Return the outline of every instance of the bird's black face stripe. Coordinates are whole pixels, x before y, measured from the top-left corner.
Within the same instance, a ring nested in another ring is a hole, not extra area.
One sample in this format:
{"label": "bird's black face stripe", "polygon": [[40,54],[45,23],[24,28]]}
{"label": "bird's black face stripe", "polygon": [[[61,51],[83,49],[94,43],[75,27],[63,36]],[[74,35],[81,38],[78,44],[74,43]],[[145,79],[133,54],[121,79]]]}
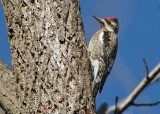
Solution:
{"label": "bird's black face stripe", "polygon": [[110,25],[111,25],[111,21],[109,20],[105,21]]}
{"label": "bird's black face stripe", "polygon": [[106,20],[107,24],[112,27],[114,27],[111,20]]}

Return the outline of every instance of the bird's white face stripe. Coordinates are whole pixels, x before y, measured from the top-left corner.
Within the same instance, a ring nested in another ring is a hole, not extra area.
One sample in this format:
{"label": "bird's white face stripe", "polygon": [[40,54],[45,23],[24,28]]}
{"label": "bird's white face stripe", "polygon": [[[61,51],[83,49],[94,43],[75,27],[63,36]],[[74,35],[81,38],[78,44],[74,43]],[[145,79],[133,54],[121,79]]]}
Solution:
{"label": "bird's white face stripe", "polygon": [[103,45],[104,38],[103,40],[104,34],[103,30],[99,35],[98,38],[99,36],[99,40]]}
{"label": "bird's white face stripe", "polygon": [[107,26],[104,27],[109,31],[114,32],[114,31],[111,27]]}
{"label": "bird's white face stripe", "polygon": [[113,21],[111,21],[111,24],[115,26],[117,24]]}
{"label": "bird's white face stripe", "polygon": [[[108,25],[108,23],[103,19],[102,19],[105,27],[106,29],[107,30],[113,32],[115,31]],[[114,23],[114,22],[113,21],[113,23]]]}

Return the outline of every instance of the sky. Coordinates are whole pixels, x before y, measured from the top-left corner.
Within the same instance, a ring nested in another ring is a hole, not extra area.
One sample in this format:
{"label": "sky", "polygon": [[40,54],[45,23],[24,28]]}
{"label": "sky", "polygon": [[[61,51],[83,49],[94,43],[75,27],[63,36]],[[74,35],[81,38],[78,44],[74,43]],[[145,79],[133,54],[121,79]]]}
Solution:
{"label": "sky", "polygon": [[[115,104],[115,99],[117,95],[120,101],[127,97],[128,95],[145,76],[146,72],[143,60],[144,57],[147,61],[150,71],[160,62],[160,30],[160,0],[100,0],[81,0],[81,13],[83,21],[87,43],[88,43],[93,34],[100,29],[100,24],[91,16],[97,16],[103,18],[110,16],[114,16],[118,18],[119,22],[118,45],[118,53],[112,70],[106,82],[102,93],[97,95],[96,102],[97,109],[101,104],[105,102],[110,106]],[[7,33],[2,6],[0,4],[0,60],[4,61],[11,68],[11,54],[8,41]],[[160,100],[160,82],[151,85],[146,88],[135,101],[137,103],[151,103]],[[126,110],[124,114],[159,114],[160,110],[160,105],[152,107],[131,107]]]}

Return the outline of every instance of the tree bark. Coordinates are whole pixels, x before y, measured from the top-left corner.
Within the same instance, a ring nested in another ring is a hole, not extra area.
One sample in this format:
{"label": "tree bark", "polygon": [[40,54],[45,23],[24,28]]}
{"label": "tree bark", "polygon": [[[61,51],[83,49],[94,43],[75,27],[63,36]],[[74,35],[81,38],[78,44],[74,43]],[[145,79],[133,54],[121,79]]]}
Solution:
{"label": "tree bark", "polygon": [[[12,96],[13,102],[11,106],[5,105],[7,107],[3,108],[9,113],[20,114],[18,113],[26,114],[24,113],[37,114],[43,113],[56,114],[95,114],[94,99],[91,90],[91,75],[90,64],[87,53],[87,47],[85,42],[85,38],[82,21],[80,14],[80,8],[78,0],[52,0],[54,1],[46,0],[2,0],[4,10],[8,29],[9,40],[12,54],[12,60],[13,70],[11,71],[13,75],[10,80],[14,81],[13,90],[15,91],[10,91]],[[1,105],[5,104],[5,101],[1,101]],[[0,86],[3,85],[0,81]],[[8,86],[9,90],[12,87]],[[9,81],[4,83],[10,83]],[[0,96],[2,95],[0,92]]]}

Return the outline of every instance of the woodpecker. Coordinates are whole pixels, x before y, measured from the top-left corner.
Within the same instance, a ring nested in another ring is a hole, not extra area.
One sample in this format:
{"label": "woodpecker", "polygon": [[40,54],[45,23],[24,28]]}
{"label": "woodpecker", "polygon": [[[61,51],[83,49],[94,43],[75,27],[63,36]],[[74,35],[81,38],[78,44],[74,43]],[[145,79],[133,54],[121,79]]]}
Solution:
{"label": "woodpecker", "polygon": [[88,50],[90,60],[92,69],[94,73],[94,80],[92,86],[93,95],[96,96],[98,91],[99,91],[100,94],[102,90],[105,82],[112,68],[117,53],[118,43],[117,35],[119,26],[118,23],[118,19],[115,17],[109,17],[102,19],[95,16],[93,16],[101,25],[101,29],[96,32],[91,39],[89,43]]}

